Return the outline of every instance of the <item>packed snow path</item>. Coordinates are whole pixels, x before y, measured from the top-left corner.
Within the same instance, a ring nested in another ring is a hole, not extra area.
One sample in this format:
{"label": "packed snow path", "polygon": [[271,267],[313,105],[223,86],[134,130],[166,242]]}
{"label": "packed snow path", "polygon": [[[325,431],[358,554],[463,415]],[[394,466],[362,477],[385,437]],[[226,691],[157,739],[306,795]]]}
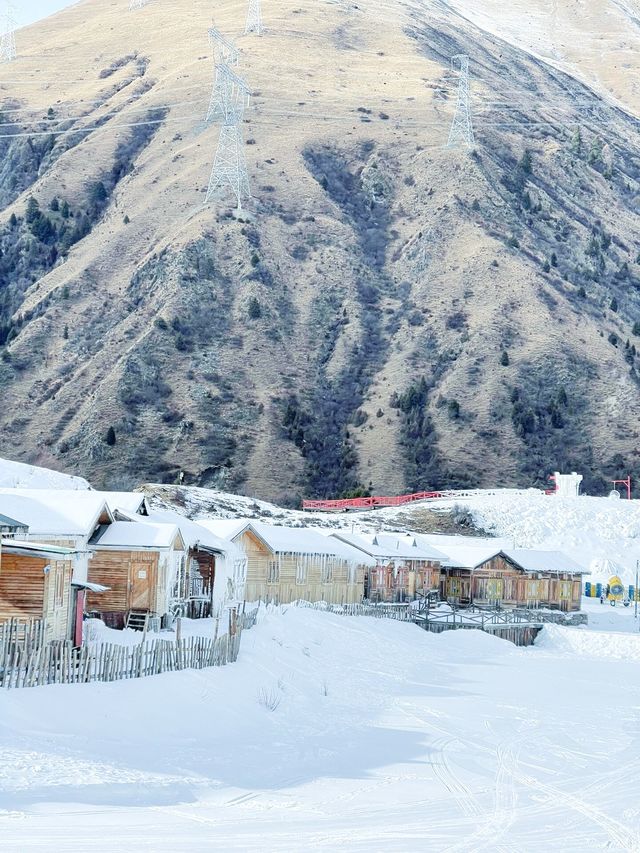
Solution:
{"label": "packed snow path", "polygon": [[245,633],[239,663],[222,669],[176,673],[123,683],[45,687],[0,693],[0,846],[4,853],[32,851],[152,851],[380,851],[545,851],[640,851],[640,635],[548,627],[538,647],[523,649],[473,630],[431,636],[412,625],[360,617],[342,617],[293,607],[264,615],[257,627]]}

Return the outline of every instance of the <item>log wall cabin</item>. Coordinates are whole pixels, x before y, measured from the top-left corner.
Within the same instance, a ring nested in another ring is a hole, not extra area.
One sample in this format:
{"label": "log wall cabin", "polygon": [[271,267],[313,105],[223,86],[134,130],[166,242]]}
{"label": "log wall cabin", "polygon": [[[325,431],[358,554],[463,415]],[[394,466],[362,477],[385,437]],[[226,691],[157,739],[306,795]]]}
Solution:
{"label": "log wall cabin", "polygon": [[363,596],[365,567],[372,567],[375,563],[371,558],[346,544],[309,529],[281,527],[257,522],[238,522],[234,525],[224,524],[217,526],[213,520],[206,527],[219,535],[226,535],[243,550],[247,558],[247,570],[245,594],[247,600],[270,599],[284,604],[297,600],[322,601],[338,604],[360,602]]}
{"label": "log wall cabin", "polygon": [[180,571],[180,564],[185,558],[184,543],[176,525],[141,522],[127,521],[118,521],[98,530],[90,543],[94,551],[89,567],[89,581],[109,588],[99,594],[88,592],[86,609],[96,614],[111,627],[120,628],[126,624],[127,618],[132,611],[162,617],[168,615],[171,595]]}
{"label": "log wall cabin", "polygon": [[[559,552],[548,552],[529,549],[511,549],[492,554],[468,553],[463,561],[456,556],[453,548],[450,555],[450,566],[443,569],[441,581],[441,596],[447,600],[464,606],[469,604],[532,608],[545,607],[567,611],[579,611],[581,603],[583,569],[566,555]],[[467,562],[465,566],[455,566],[455,562]]]}
{"label": "log wall cabin", "polygon": [[39,545],[6,538],[0,546],[0,623],[13,618],[24,619],[43,619],[46,624],[46,640],[59,640],[72,639],[74,635],[72,577],[74,551],[60,547]]}

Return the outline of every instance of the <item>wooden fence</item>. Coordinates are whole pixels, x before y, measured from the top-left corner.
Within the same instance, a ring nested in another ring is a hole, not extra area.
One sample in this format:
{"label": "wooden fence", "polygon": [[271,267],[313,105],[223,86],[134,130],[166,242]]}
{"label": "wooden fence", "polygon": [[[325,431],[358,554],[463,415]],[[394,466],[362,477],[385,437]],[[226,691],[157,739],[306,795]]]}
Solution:
{"label": "wooden fence", "polygon": [[20,622],[14,619],[0,625],[0,687],[8,688],[37,686],[56,683],[81,683],[138,678],[170,671],[220,666],[236,661],[239,652],[242,630],[254,626],[257,615],[257,608],[249,612],[230,611],[228,631],[224,635],[211,637],[193,636],[171,640],[146,640],[144,634],[141,643],[129,646],[110,643],[99,643],[73,647],[71,641],[44,642],[45,624],[40,621]]}
{"label": "wooden fence", "polygon": [[393,619],[399,621],[412,622],[414,618],[412,610],[406,605],[377,604],[369,603],[356,603],[339,605],[317,602],[295,601],[295,606],[307,608],[341,615],[358,616],[367,616],[377,618]]}

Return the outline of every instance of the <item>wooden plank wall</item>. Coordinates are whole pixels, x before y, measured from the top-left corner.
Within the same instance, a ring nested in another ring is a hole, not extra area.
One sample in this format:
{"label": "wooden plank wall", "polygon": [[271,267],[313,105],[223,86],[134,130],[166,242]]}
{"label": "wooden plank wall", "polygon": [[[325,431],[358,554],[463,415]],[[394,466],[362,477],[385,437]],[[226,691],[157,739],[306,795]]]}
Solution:
{"label": "wooden plank wall", "polygon": [[[348,561],[342,560],[332,561],[331,581],[323,582],[322,577],[323,559],[319,556],[288,554],[275,555],[262,544],[249,530],[236,540],[247,556],[247,577],[244,595],[249,602],[261,599],[272,599],[280,603],[289,603],[294,600],[323,601],[335,604],[354,603],[362,600],[364,585],[364,568],[360,566],[350,573]],[[277,562],[279,579],[275,582],[269,582],[269,564]],[[297,569],[302,560],[306,567],[306,576],[303,582],[297,582]]]}
{"label": "wooden plank wall", "polygon": [[[148,575],[148,582],[155,587],[156,581],[156,570],[158,559],[158,552],[125,551],[117,551],[97,550],[89,564],[89,581],[111,588],[103,593],[96,593],[88,592],[86,609],[101,612],[113,612],[126,613],[130,608],[130,590],[132,563],[144,563],[149,566]],[[158,597],[154,589],[151,597],[152,609]]]}
{"label": "wooden plank wall", "polygon": [[[72,562],[68,560],[51,561],[43,558],[15,555],[3,553],[0,566],[0,622],[15,618],[46,618],[47,631],[46,640],[66,639],[70,629],[69,618],[72,571]],[[56,588],[62,591],[61,599],[56,601]],[[43,571],[46,566],[50,567],[46,575]]]}

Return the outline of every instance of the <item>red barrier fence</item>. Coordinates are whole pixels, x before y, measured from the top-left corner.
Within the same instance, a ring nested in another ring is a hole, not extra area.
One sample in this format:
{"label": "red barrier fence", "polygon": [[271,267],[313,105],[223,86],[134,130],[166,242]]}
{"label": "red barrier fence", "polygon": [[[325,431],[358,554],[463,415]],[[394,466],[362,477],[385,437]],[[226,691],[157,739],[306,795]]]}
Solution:
{"label": "red barrier fence", "polygon": [[468,492],[462,491],[424,491],[405,495],[395,496],[377,496],[332,500],[303,500],[302,506],[303,510],[328,511],[338,511],[361,510],[379,507],[397,507],[417,501],[462,497],[477,494],[477,491]]}

